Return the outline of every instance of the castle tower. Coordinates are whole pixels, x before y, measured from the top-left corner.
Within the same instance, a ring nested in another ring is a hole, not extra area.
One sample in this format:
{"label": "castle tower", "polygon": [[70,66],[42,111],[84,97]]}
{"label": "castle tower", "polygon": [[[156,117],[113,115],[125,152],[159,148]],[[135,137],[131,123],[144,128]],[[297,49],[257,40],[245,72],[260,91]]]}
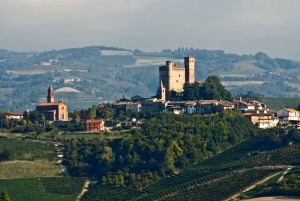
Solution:
{"label": "castle tower", "polygon": [[193,56],[189,56],[184,58],[185,75],[185,83],[188,83],[193,84],[195,81],[195,58]]}
{"label": "castle tower", "polygon": [[48,89],[48,93],[47,100],[48,103],[54,103],[54,91],[51,85],[50,85]]}

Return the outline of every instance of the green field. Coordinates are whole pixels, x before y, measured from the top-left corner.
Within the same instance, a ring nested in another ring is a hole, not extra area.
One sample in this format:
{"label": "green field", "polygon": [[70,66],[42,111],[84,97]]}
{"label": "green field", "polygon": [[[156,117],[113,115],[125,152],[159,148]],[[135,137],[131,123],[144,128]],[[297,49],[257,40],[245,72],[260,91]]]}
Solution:
{"label": "green field", "polygon": [[0,191],[4,191],[8,193],[12,201],[74,201],[81,191],[84,183],[84,178],[69,178],[60,177],[56,178],[38,178],[24,179],[20,179],[0,180]]}
{"label": "green field", "polygon": [[27,141],[18,139],[0,138],[0,152],[1,152],[5,149],[10,151],[11,155],[10,161],[11,160],[31,160],[46,159],[52,161],[54,160],[56,156],[54,148],[54,145],[49,143],[44,143],[31,141]]}

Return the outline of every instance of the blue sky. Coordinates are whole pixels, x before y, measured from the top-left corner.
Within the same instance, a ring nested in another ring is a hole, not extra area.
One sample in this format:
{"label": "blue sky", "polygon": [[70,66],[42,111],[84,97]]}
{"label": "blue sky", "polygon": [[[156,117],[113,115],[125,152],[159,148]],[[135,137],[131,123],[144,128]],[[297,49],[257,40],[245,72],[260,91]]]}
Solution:
{"label": "blue sky", "polygon": [[246,54],[254,54],[260,51],[266,52],[269,56],[300,60],[300,0],[295,0],[0,0],[1,4],[0,9],[0,48],[19,51],[38,51],[95,45],[101,45],[119,47],[131,49],[140,49],[146,51],[157,51],[168,48],[176,50],[179,46],[206,49],[222,49],[229,53]]}

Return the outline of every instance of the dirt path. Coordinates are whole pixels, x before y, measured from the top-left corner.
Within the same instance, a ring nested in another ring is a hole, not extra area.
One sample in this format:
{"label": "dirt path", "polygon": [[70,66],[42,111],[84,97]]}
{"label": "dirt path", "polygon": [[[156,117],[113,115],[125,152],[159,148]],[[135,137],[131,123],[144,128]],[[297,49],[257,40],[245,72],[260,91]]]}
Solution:
{"label": "dirt path", "polygon": [[278,180],[277,182],[278,184],[281,180],[282,182],[282,179],[285,177],[283,176],[289,172],[287,171],[289,171],[293,168],[291,167],[287,168],[287,169],[283,174]]}
{"label": "dirt path", "polygon": [[67,177],[71,176],[70,175],[67,169],[63,164],[64,152],[65,151],[63,146],[61,145],[63,144],[57,143],[53,144],[55,145],[55,149],[57,154],[57,159],[58,157],[57,164],[59,164],[61,166],[63,175]]}
{"label": "dirt path", "polygon": [[224,200],[227,201],[233,200],[237,197],[242,193],[246,192],[256,187],[257,185],[262,183],[275,176],[283,172],[279,172],[277,173],[276,173],[263,179],[264,180],[261,180],[250,186],[243,190],[243,191],[236,194],[232,196],[228,199]]}
{"label": "dirt path", "polygon": [[275,196],[273,197],[265,197],[257,198],[249,199],[246,201],[299,201],[300,199],[300,197],[284,196]]}
{"label": "dirt path", "polygon": [[83,188],[81,192],[78,196],[76,200],[76,201],[80,201],[82,197],[88,190],[88,188],[91,182],[88,178],[87,180],[85,180]]}
{"label": "dirt path", "polygon": [[[239,193],[234,195],[225,201],[228,201],[233,200],[237,197],[242,193],[246,192],[254,188],[259,184],[263,183],[269,179],[283,172],[281,171],[263,179],[264,180],[259,181],[243,190],[243,191]],[[271,168],[280,168],[278,167],[285,168],[283,167],[287,168],[277,182],[280,182],[283,178],[284,175],[288,173],[288,171],[292,169],[292,166],[266,166],[262,167],[258,167],[253,169]]]}

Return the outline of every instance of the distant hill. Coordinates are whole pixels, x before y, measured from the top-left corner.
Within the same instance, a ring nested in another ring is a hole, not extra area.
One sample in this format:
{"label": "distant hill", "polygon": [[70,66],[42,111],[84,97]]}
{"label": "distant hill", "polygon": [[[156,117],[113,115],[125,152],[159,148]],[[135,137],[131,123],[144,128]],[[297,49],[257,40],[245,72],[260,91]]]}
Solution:
{"label": "distant hill", "polygon": [[[170,59],[182,64],[184,56],[193,55],[196,59],[196,80],[205,80],[208,75],[217,75],[225,86],[235,95],[252,91],[263,94],[267,97],[299,97],[300,84],[300,62],[278,58],[270,58],[267,54],[260,52],[254,55],[246,55],[228,54],[221,50],[208,50],[189,48],[179,48],[175,50],[163,50],[159,52],[144,52],[140,50],[131,50],[115,47],[94,46],[90,47],[75,48],[42,52],[16,52],[0,50],[0,71],[1,75],[0,92],[0,110],[22,111],[34,108],[34,104],[46,97],[47,86],[51,83],[55,89],[70,87],[81,92],[87,96],[87,102],[99,103],[103,101],[115,101],[124,95],[128,98],[137,94],[144,97],[155,95],[158,85],[158,67]],[[83,96],[80,103],[85,103]],[[76,100],[69,100],[75,103]]]}

